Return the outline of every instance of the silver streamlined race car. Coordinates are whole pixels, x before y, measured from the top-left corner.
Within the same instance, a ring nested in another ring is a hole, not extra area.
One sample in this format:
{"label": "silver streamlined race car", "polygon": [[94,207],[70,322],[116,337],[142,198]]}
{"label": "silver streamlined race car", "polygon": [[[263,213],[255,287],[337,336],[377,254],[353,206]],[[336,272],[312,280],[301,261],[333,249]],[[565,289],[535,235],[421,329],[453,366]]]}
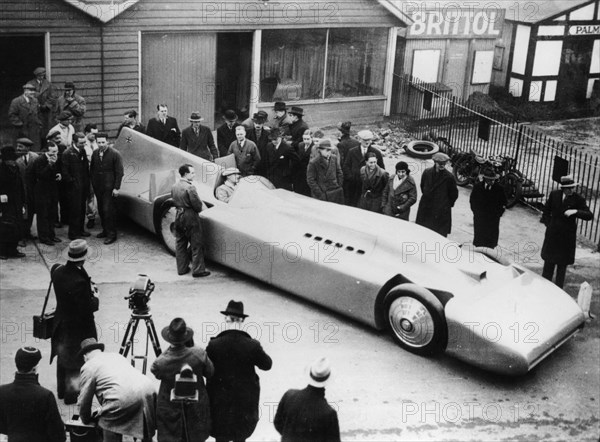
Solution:
{"label": "silver streamlined race car", "polygon": [[265,178],[247,177],[241,180],[228,204],[215,199],[215,188],[224,181],[222,169],[234,165],[233,155],[210,162],[128,129],[123,129],[114,147],[123,155],[125,175],[119,196],[119,209],[139,224],[160,236],[169,251],[174,254],[173,225],[176,213],[170,195],[180,164],[188,163],[196,167],[196,188],[206,207],[201,213],[207,258],[376,328],[388,330],[399,345],[415,354],[430,355],[443,351],[471,364],[498,373],[516,375],[525,374],[583,327],[586,318],[577,303],[557,286],[519,265],[496,258],[490,250],[469,249],[416,224],[359,209],[321,201],[273,187]]}

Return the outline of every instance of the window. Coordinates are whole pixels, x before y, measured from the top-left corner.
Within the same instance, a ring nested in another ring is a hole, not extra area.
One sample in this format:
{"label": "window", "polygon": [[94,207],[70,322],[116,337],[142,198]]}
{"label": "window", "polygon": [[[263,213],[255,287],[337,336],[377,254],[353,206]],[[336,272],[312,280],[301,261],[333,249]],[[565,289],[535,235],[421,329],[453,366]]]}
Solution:
{"label": "window", "polygon": [[262,36],[260,86],[260,102],[287,101],[380,95],[383,91],[387,49],[388,28],[337,28],[320,30],[311,29],[301,30],[264,30]]}
{"label": "window", "polygon": [[413,57],[412,76],[417,78],[427,83],[434,83],[438,81],[438,73],[441,51],[436,49],[437,50],[413,50]]}

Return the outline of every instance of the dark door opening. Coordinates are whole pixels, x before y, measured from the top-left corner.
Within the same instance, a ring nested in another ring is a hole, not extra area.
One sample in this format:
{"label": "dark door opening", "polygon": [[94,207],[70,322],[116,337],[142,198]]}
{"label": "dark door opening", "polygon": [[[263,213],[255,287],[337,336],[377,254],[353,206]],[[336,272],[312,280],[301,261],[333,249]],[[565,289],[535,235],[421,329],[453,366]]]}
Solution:
{"label": "dark door opening", "polygon": [[587,90],[588,76],[590,67],[593,43],[593,39],[571,39],[564,42],[562,53],[562,62],[559,72],[557,96],[557,101],[562,105],[574,104],[581,105],[585,103]]}
{"label": "dark door opening", "polygon": [[22,86],[34,77],[33,72],[37,67],[45,66],[45,51],[44,34],[33,36],[26,36],[6,35],[0,36],[0,54],[2,54],[2,62],[0,66],[0,117],[0,140],[1,144],[12,142],[12,128],[7,117],[10,104],[12,100],[23,93]]}
{"label": "dark door opening", "polygon": [[215,109],[215,128],[223,123],[222,114],[229,109],[235,110],[240,120],[247,118],[249,113],[251,82],[252,43],[253,34],[249,32],[242,32],[238,33],[217,33],[217,63]]}

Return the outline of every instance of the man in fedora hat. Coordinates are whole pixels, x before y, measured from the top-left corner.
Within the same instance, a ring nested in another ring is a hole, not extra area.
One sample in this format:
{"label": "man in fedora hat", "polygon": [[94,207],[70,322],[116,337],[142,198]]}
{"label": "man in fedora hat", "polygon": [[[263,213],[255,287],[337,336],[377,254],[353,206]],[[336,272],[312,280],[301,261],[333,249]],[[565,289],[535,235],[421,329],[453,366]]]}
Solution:
{"label": "man in fedora hat", "polygon": [[432,230],[445,237],[451,232],[451,211],[454,204],[458,197],[458,189],[453,175],[446,169],[446,165],[449,160],[448,155],[440,152],[433,155],[434,166],[425,170],[422,175],[420,184],[422,195],[417,212],[416,223]]}
{"label": "man in fedora hat", "polygon": [[474,247],[482,247],[495,248],[498,244],[500,218],[504,212],[506,207],[507,201],[505,190],[497,181],[499,177],[493,169],[489,168],[483,171],[482,181],[475,182],[470,198],[470,206],[473,213],[474,236],[473,243]]}
{"label": "man in fedora hat", "polygon": [[70,112],[73,118],[73,126],[76,131],[83,131],[84,127],[83,117],[84,117],[86,110],[86,103],[83,97],[75,92],[75,86],[73,82],[67,81],[64,85],[64,90],[62,95],[58,97],[56,105],[55,114],[58,115],[65,111]]}
{"label": "man in fedora hat", "polygon": [[243,303],[231,300],[225,310],[220,312],[225,316],[227,329],[210,340],[206,351],[215,368],[214,376],[208,380],[207,389],[210,398],[211,406],[212,427],[211,434],[217,442],[232,441],[243,441],[252,435],[259,418],[258,406],[260,394],[260,385],[258,376],[255,371],[255,367],[265,370],[270,370],[272,366],[272,360],[264,351],[259,341],[253,339],[245,332],[240,330],[244,319],[248,316],[244,312]]}
{"label": "man in fedora hat", "polygon": [[246,133],[247,139],[253,141],[256,145],[260,155],[261,160],[257,168],[255,174],[267,177],[268,169],[269,167],[267,153],[267,144],[269,144],[269,130],[265,125],[265,123],[268,118],[268,114],[264,111],[261,110],[253,114],[252,118],[244,121],[243,125],[246,127]]}
{"label": "man in fedora hat", "polygon": [[294,174],[300,159],[296,152],[283,138],[283,132],[276,128],[269,131],[269,142],[266,147],[265,156],[261,163],[266,162],[266,176],[276,188],[281,188],[292,191],[294,182]]}
{"label": "man in fedora hat", "polygon": [[84,266],[88,251],[88,246],[86,241],[82,239],[75,239],[69,244],[67,261],[65,265],[55,264],[51,270],[51,277],[53,282],[56,299],[56,305],[53,334],[52,332],[50,362],[57,356],[57,391],[59,399],[64,399],[66,404],[72,404],[76,402],[78,393],[79,377],[82,362],[78,356],[79,345],[84,338],[97,337],[97,333],[94,320],[94,313],[99,305],[95,296],[96,290]]}
{"label": "man in fedora hat", "polygon": [[226,178],[226,181],[221,185],[217,187],[215,194],[216,198],[221,201],[228,203],[233,195],[235,188],[239,182],[241,175],[239,169],[235,168],[227,168],[222,172],[222,176]]}
{"label": "man in fedora hat", "polygon": [[34,347],[22,347],[16,351],[15,360],[17,371],[13,382],[0,386],[0,434],[8,435],[8,441],[47,442],[63,442],[67,439],[63,422],[57,406],[56,400],[52,392],[39,384],[37,371],[38,365],[42,357],[40,350]]}
{"label": "man in fedora hat", "polygon": [[24,235],[25,226],[24,213],[26,206],[26,193],[25,186],[18,167],[16,163],[17,157],[14,147],[11,145],[6,145],[1,148],[0,157],[2,161],[0,165],[0,259],[19,258],[25,257],[25,254],[19,251],[17,247],[20,243]]}
{"label": "man in fedora hat", "polygon": [[219,157],[219,153],[215,145],[214,139],[211,130],[207,127],[200,124],[200,122],[204,120],[197,111],[192,113],[189,119],[191,125],[183,130],[179,147],[183,150],[209,161],[214,161],[214,159]]}
{"label": "man in fedora hat", "polygon": [[311,196],[319,200],[332,202],[340,204],[344,204],[343,180],[343,174],[338,159],[332,153],[332,148],[331,141],[327,139],[323,139],[319,143],[317,147],[319,153],[318,157],[310,161],[307,168],[307,183],[311,191]]}
{"label": "man in fedora hat", "polygon": [[592,219],[593,215],[586,203],[585,199],[574,190],[580,184],[575,182],[572,175],[562,176],[560,182],[560,189],[551,192],[544,207],[542,217],[540,221],[547,226],[541,253],[544,263],[542,276],[551,282],[556,268],[555,284],[562,288],[564,284],[567,266],[574,263],[575,257],[578,218],[587,221]]}
{"label": "man in fedora hat", "polygon": [[241,125],[235,128],[236,141],[232,142],[228,150],[228,154],[234,154],[237,168],[238,168],[243,176],[247,176],[256,174],[257,168],[261,161],[261,157],[256,145],[253,141],[246,139],[246,131],[245,126]]}
{"label": "man in fedora hat", "polygon": [[229,147],[236,139],[235,132],[235,128],[240,125],[237,121],[238,117],[235,111],[231,109],[224,111],[223,118],[224,122],[217,130],[217,142],[219,154],[220,157],[227,155]]}
{"label": "man in fedora hat", "polygon": [[279,128],[285,136],[289,131],[289,127],[292,122],[288,114],[287,109],[286,102],[274,102],[273,113],[274,111],[274,117],[268,121],[268,127],[272,129]]}
{"label": "man in fedora hat", "polygon": [[189,164],[185,164],[179,167],[180,180],[174,184],[171,190],[171,195],[177,211],[175,221],[176,259],[177,271],[179,275],[187,274],[190,270],[190,263],[193,277],[205,277],[211,274],[205,267],[203,238],[201,221],[198,215],[202,210],[202,202],[193,183],[195,176],[195,168]]}
{"label": "man in fedora hat", "polygon": [[[120,354],[104,352],[105,346],[94,338],[87,338],[81,342],[79,356],[84,361],[81,371],[80,393],[78,401],[79,413],[82,421],[85,425],[96,421],[103,432],[103,438],[105,442],[121,441],[124,434],[147,442],[151,441],[156,428],[155,415],[156,392],[152,381],[133,366],[130,361]],[[95,395],[101,407],[92,411],[92,402]]]}
{"label": "man in fedora hat", "polygon": [[340,154],[340,159],[342,166],[344,163],[347,155],[352,148],[358,147],[361,145],[359,141],[354,138],[353,139],[350,135],[352,123],[353,122],[348,121],[344,122],[339,122],[336,128],[340,131],[339,141],[337,146]]}
{"label": "man in fedora hat", "polygon": [[39,117],[39,101],[35,98],[36,88],[30,83],[23,85],[23,94],[13,99],[10,104],[8,112],[8,117],[9,121],[13,127],[13,140],[20,137],[26,137],[34,142],[33,151],[40,151],[41,133],[42,123]]}
{"label": "man in fedora hat", "polygon": [[303,108],[295,106],[293,106],[288,112],[290,123],[288,127],[289,133],[291,137],[291,145],[296,151],[298,146],[303,140],[302,138],[305,131],[309,128],[306,122],[303,120],[304,114]]}
{"label": "man in fedora hat", "polygon": [[[208,395],[205,386],[204,378],[208,379],[214,374],[214,367],[206,352],[200,347],[194,345],[193,340],[194,331],[186,325],[185,319],[175,317],[170,324],[162,330],[162,338],[171,345],[155,361],[152,365],[151,370],[155,377],[161,381],[158,394],[156,415],[157,419],[158,441],[170,441],[203,442],[209,437],[210,425],[210,408]],[[182,408],[181,403],[171,402],[171,391],[175,386],[175,377],[187,363],[197,378],[196,387],[198,394],[198,400]]]}
{"label": "man in fedora hat", "polygon": [[308,386],[301,390],[291,389],[286,392],[279,403],[274,421],[275,428],[282,436],[282,441],[296,441],[333,442],[340,441],[339,426],[337,412],[330,406],[325,398],[325,388],[331,377],[331,367],[327,358],[323,357],[313,362],[308,369]]}
{"label": "man in fedora hat", "polygon": [[50,127],[54,125],[54,111],[56,106],[58,95],[56,88],[47,78],[47,73],[45,67],[37,67],[32,74],[36,77],[27,83],[35,87],[35,96],[39,103],[39,116],[41,123],[41,134],[47,134]]}
{"label": "man in fedora hat", "polygon": [[357,207],[361,196],[362,183],[360,170],[366,165],[366,157],[369,152],[375,154],[377,164],[381,169],[385,170],[385,166],[383,161],[383,157],[380,151],[372,145],[375,136],[371,130],[361,130],[357,135],[360,145],[349,150],[345,157],[343,165],[342,164],[345,184],[344,188],[346,193],[346,205]]}
{"label": "man in fedora hat", "polygon": [[177,121],[175,118],[168,115],[168,108],[166,104],[159,104],[157,107],[157,115],[149,120],[147,126],[146,135],[171,145],[175,147],[179,147],[181,134]]}

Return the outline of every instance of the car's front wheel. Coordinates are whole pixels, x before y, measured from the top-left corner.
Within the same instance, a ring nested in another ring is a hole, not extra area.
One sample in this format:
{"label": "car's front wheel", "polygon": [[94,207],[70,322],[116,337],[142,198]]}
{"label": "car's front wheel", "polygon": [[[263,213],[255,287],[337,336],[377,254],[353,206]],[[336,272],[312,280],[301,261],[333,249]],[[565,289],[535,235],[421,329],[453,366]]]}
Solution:
{"label": "car's front wheel", "polygon": [[176,208],[172,203],[168,202],[162,207],[159,223],[159,231],[163,245],[169,253],[175,256],[176,252],[175,229],[175,224]]}
{"label": "car's front wheel", "polygon": [[424,290],[416,291],[391,291],[386,300],[386,321],[393,338],[403,348],[413,353],[421,355],[430,355],[438,353],[445,349],[447,342],[447,327],[443,307],[439,300],[430,292]]}

